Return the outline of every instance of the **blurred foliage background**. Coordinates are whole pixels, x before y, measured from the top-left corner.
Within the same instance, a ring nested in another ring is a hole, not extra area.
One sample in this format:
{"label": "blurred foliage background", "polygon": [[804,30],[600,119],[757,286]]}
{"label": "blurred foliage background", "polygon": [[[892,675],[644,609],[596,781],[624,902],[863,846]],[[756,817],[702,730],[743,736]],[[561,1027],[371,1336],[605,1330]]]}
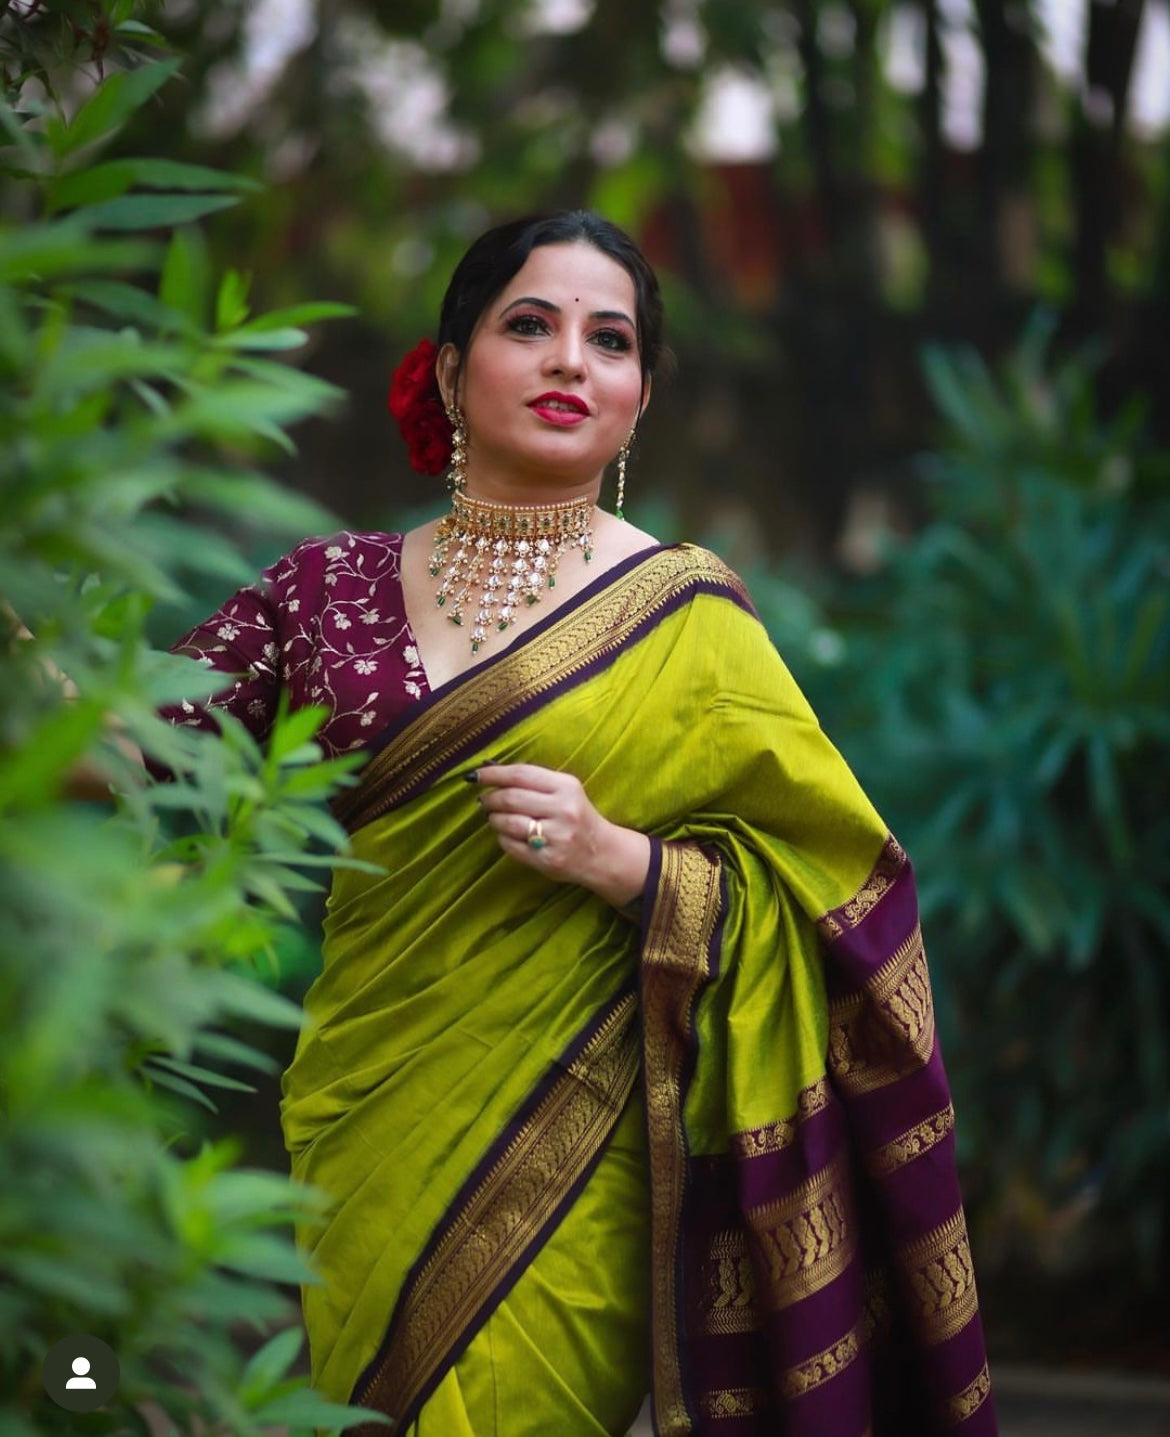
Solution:
{"label": "blurred foliage background", "polygon": [[[211,166],[248,191],[239,204],[137,218],[180,225],[170,289],[206,292],[200,321],[214,330],[248,324],[244,301],[261,313],[321,298],[354,306],[287,352],[289,383],[321,381],[349,396],[343,409],[298,423],[293,454],[239,428],[197,436],[221,447],[206,475],[248,459],[296,495],[328,505],[332,524],[396,528],[443,501],[409,467],[383,402],[391,368],[434,324],[448,273],[467,243],[490,222],[538,207],[590,205],[632,230],[661,272],[676,366],[657,386],[632,469],[635,522],[713,546],[744,572],[770,630],[837,741],[916,860],[960,1125],[961,1152],[994,1347],[1005,1354],[1170,1366],[1170,1325],[1158,1297],[1170,1274],[1170,368],[1170,0],[244,0],[12,4],[0,10],[4,36],[54,38],[58,51],[27,84],[4,57],[8,90],[73,115],[94,84],[125,66],[109,27],[149,21],[183,65],[106,134],[101,157]],[[239,500],[222,484],[199,549],[170,539],[167,585],[138,584],[141,639],[163,645],[219,601],[234,578],[220,535],[256,565],[275,556],[305,512]],[[249,1157],[282,1171],[272,1082],[194,1130],[244,1132]],[[0,212],[9,241],[63,203],[10,172]],[[317,961],[310,925],[280,938],[280,987],[298,997]],[[167,491],[179,526],[206,512],[207,497]],[[109,312],[101,322],[124,333],[148,318]],[[279,1065],[288,1043],[255,1036]]]}

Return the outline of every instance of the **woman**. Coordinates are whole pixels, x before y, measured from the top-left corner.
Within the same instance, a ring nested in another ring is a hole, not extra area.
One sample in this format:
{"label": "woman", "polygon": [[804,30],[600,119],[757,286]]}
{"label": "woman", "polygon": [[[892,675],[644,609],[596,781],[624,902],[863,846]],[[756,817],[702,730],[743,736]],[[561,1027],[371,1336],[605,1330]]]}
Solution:
{"label": "woman", "polygon": [[[733,572],[692,545],[664,546],[620,518],[626,458],[647,403],[662,337],[655,277],[628,236],[589,213],[563,213],[507,224],[480,237],[456,269],[443,305],[437,349],[425,344],[398,371],[390,400],[419,468],[451,467],[452,512],[405,535],[347,534],[303,544],[180,645],[238,678],[217,701],[263,733],[281,687],[298,703],[325,702],[324,745],[369,750],[360,785],[339,803],[357,855],[379,871],[338,870],[297,1054],[284,1078],[283,1124],[295,1175],[334,1199],[326,1226],[299,1235],[322,1281],[303,1294],[315,1385],[420,1434],[622,1434],[651,1389],[658,1433],[993,1434],[995,1423],[953,1155],[953,1114],[939,1057],[910,867],[795,688]],[[617,514],[596,507],[604,469],[618,460]]]}

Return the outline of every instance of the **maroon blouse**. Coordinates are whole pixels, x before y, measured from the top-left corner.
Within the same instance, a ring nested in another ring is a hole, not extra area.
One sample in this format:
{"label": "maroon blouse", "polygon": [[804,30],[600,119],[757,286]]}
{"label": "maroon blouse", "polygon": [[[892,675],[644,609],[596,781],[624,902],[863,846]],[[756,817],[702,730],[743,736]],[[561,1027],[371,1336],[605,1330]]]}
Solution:
{"label": "maroon blouse", "polygon": [[281,687],[288,691],[292,709],[320,703],[331,711],[316,737],[330,756],[366,746],[400,714],[430,691],[406,614],[401,579],[402,534],[344,532],[330,537],[308,539],[263,571],[257,582],[235,593],[215,614],[182,637],[173,648],[235,678],[232,684],[199,705],[186,701],[162,711],[175,722],[200,727],[213,726],[216,709],[233,714],[260,740],[270,729]]}

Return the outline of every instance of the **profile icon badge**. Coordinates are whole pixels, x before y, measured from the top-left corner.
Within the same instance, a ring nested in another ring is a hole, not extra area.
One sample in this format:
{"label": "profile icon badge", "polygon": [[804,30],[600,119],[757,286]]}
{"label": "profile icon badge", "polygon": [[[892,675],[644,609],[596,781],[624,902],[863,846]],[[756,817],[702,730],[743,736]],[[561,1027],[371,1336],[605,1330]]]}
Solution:
{"label": "profile icon badge", "polygon": [[45,1355],[42,1364],[42,1381],[48,1396],[61,1407],[74,1412],[89,1412],[100,1408],[114,1396],[118,1387],[120,1375],[119,1363],[112,1349],[100,1339],[88,1334],[71,1334],[54,1344]]}

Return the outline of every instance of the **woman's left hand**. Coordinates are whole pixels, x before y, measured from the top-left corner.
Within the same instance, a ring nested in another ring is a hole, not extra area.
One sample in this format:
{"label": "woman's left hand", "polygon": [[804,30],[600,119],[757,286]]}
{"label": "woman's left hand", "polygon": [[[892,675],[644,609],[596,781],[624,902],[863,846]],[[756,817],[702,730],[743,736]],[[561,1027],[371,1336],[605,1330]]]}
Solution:
{"label": "woman's left hand", "polygon": [[614,824],[602,816],[589,799],[580,781],[572,775],[530,764],[484,765],[477,770],[479,798],[504,853],[558,881],[582,884],[618,908],[627,905],[643,891],[649,867],[650,841],[646,834]]}

